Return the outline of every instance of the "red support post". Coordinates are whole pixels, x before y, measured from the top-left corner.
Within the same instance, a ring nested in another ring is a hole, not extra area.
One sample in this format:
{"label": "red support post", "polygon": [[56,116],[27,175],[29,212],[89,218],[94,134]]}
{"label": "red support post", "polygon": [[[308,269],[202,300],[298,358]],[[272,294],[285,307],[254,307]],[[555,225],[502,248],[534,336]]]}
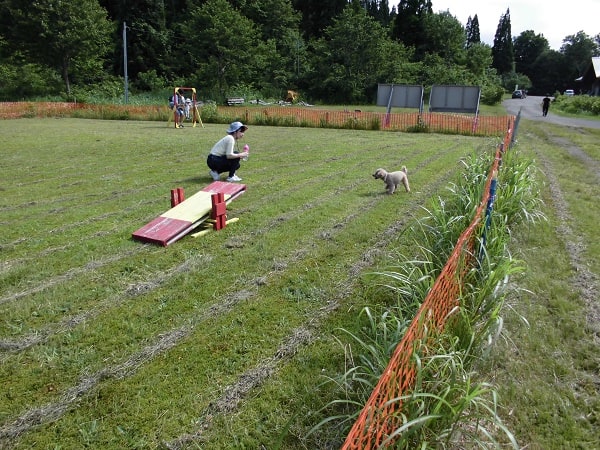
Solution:
{"label": "red support post", "polygon": [[184,197],[185,197],[184,193],[184,189],[179,187],[175,189],[171,189],[171,207],[174,207],[180,203],[184,201]]}
{"label": "red support post", "polygon": [[211,218],[214,219],[213,230],[220,230],[226,226],[226,205],[224,195],[223,193],[214,193],[211,197],[212,205]]}

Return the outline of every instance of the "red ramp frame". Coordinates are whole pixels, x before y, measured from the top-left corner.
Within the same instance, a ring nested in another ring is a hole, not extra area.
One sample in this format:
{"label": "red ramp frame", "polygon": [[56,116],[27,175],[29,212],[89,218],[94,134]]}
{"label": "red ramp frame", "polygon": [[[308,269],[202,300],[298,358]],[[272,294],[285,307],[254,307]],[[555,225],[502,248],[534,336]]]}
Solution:
{"label": "red ramp frame", "polygon": [[178,240],[200,225],[204,221],[209,218],[212,208],[211,196],[215,193],[224,193],[225,203],[229,203],[246,191],[246,185],[216,181],[164,213],[136,231],[132,235],[133,239],[166,246]]}

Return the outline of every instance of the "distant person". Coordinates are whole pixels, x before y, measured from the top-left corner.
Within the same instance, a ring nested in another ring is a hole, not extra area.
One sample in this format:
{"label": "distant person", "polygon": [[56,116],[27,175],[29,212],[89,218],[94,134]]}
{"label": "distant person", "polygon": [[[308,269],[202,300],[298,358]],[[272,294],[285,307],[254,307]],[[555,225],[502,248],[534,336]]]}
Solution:
{"label": "distant person", "polygon": [[542,101],[542,108],[543,116],[546,117],[548,113],[551,101],[549,94],[546,94]]}
{"label": "distant person", "polygon": [[183,123],[185,116],[184,107],[185,109],[185,99],[181,90],[177,90],[175,94],[169,98],[169,105],[171,109],[175,112],[176,116],[176,128],[183,128]]}
{"label": "distant person", "polygon": [[184,112],[185,110],[185,116],[187,120],[191,119],[191,113],[190,115],[191,109],[192,101],[190,98],[186,98],[185,101],[185,107]]}
{"label": "distant person", "polygon": [[227,182],[238,182],[243,180],[236,175],[236,171],[240,168],[240,160],[248,156],[248,151],[239,152],[239,148],[234,149],[234,146],[237,147],[237,140],[243,138],[245,131],[249,128],[240,122],[232,122],[226,132],[228,134],[218,141],[212,148],[207,158],[207,164],[210,169],[209,174],[214,181],[220,181],[220,173],[228,172]]}

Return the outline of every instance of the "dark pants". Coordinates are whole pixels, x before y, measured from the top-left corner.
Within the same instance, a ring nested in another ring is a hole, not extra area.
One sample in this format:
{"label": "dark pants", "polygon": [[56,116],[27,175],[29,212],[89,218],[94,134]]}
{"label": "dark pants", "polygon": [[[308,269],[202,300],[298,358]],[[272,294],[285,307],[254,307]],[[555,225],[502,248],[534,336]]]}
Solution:
{"label": "dark pants", "polygon": [[207,164],[210,169],[218,173],[229,172],[229,177],[234,176],[236,171],[240,168],[240,160],[237,158],[233,159],[229,159],[225,156],[217,156],[210,154],[207,158]]}

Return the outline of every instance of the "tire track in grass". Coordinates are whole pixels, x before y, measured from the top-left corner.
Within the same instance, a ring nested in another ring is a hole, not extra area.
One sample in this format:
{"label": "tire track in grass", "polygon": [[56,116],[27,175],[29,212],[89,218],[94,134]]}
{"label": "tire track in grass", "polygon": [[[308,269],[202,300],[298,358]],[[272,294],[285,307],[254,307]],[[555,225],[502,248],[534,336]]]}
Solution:
{"label": "tire track in grass", "polygon": [[[97,387],[100,383],[109,379],[122,379],[131,375],[156,356],[174,347],[181,340],[191,335],[197,325],[211,318],[222,315],[230,311],[241,301],[251,298],[255,293],[244,289],[233,294],[224,294],[225,301],[216,302],[201,314],[191,319],[185,324],[159,335],[153,344],[146,346],[123,362],[100,370],[89,376],[82,377],[77,385],[69,389],[56,401],[37,408],[30,409],[16,419],[0,427],[0,440],[11,441],[36,426],[57,420],[79,400]],[[280,360],[291,357],[303,342],[308,342],[312,334],[304,331],[304,327],[298,327],[284,345],[279,347],[271,364]],[[456,170],[448,169],[435,184],[429,185],[427,190],[411,198],[413,210],[420,208],[417,198],[424,196],[426,192],[432,192]],[[224,398],[238,395],[255,386],[260,379],[255,380],[252,376],[245,375],[246,379],[245,388],[239,383]],[[392,224],[384,234],[385,238],[379,242],[386,242],[395,237],[407,219]],[[331,225],[330,235],[340,232],[359,212],[355,212],[346,217],[341,226],[339,220]],[[355,279],[356,272],[367,266],[371,261],[371,257],[363,256],[350,272],[352,273],[350,280]],[[267,363],[263,368],[261,364],[253,374],[268,376],[272,371]],[[323,310],[324,317],[335,308],[342,297],[339,294],[337,299]],[[377,205],[370,199],[366,199],[367,206],[359,211],[363,214]],[[288,263],[292,263],[302,252],[290,255]],[[308,323],[313,327],[318,326],[319,320],[312,318]],[[317,239],[324,234],[322,230],[316,230]],[[282,221],[277,219],[271,222],[271,227]],[[441,152],[430,159],[441,158]],[[374,251],[371,244],[367,255]],[[325,196],[329,198],[337,194]],[[286,263],[279,267],[287,267]],[[313,202],[310,207],[316,207]],[[340,293],[345,291],[340,287]],[[304,247],[311,243],[304,243]],[[297,215],[302,213],[298,210]],[[381,200],[386,197],[382,195]]]}
{"label": "tire track in grass", "polygon": [[[7,273],[18,268],[31,263],[31,262],[53,256],[56,253],[74,248],[94,238],[109,236],[122,233],[123,226],[114,226],[108,229],[100,230],[93,234],[84,236],[77,240],[69,240],[68,243],[51,247],[43,247],[38,252],[28,251],[26,256],[4,260],[0,269],[0,274]],[[77,224],[71,224],[45,232],[46,233],[57,233],[62,232],[79,225],[86,225],[123,214],[116,212],[114,213],[107,213],[100,216],[91,217],[83,221],[77,222]],[[0,250],[5,250],[10,247],[15,247],[18,245],[26,243],[35,237],[29,236],[10,243],[11,244],[0,245]],[[149,221],[157,216],[153,215],[140,220],[140,223],[145,223],[144,220]]]}
{"label": "tire track in grass", "polygon": [[593,174],[597,181],[600,181],[600,163],[589,155],[583,150],[572,142],[565,138],[560,137],[548,134],[548,136],[551,142],[567,151],[569,155],[578,160],[588,168]]}
{"label": "tire track in grass", "polygon": [[[316,199],[300,208],[292,215],[287,213],[274,219],[264,230],[256,230],[249,238],[253,238],[258,234],[262,234],[271,229],[277,226],[284,220],[289,220],[304,213],[310,209],[316,208],[325,201],[333,196],[337,196],[341,192],[355,189],[359,181],[347,186],[344,190],[339,189],[328,194],[323,194],[321,200]],[[19,340],[4,341],[0,346],[6,349],[19,351],[44,341],[51,335],[55,333],[45,330],[38,330]],[[65,331],[72,329],[74,325],[80,323],[77,317],[86,317],[86,312],[78,316],[67,318],[60,322],[58,329]],[[45,284],[32,289],[27,292],[22,292],[20,297],[30,293],[38,292],[70,277],[61,276],[57,279],[51,280]],[[434,160],[439,158],[451,149],[447,149],[446,152],[437,152],[424,161],[417,165],[416,169],[429,164]],[[305,184],[321,185],[326,176],[315,179],[307,180]],[[289,195],[298,189],[297,185],[295,188],[280,192],[280,195],[285,196]],[[88,270],[88,266],[70,273],[71,277],[77,274]],[[263,198],[263,203],[268,203],[273,200]],[[65,329],[65,324],[70,324]],[[260,209],[260,201],[257,208]],[[364,213],[364,207],[360,210]]]}
{"label": "tire track in grass", "polygon": [[121,260],[125,258],[147,250],[148,246],[141,246],[129,250],[120,254],[109,256],[99,260],[93,260],[81,267],[71,269],[62,274],[47,280],[35,286],[25,290],[0,297],[0,305],[20,299],[27,296],[41,292],[49,288],[74,278],[80,275],[94,271],[104,266]]}
{"label": "tire track in grass", "polygon": [[[46,325],[18,339],[11,339],[0,340],[0,350],[15,353],[45,342],[51,337],[57,334],[69,332],[79,325],[96,317],[112,308],[117,307],[127,301],[156,289],[163,285],[175,276],[182,273],[192,271],[202,265],[209,263],[213,258],[204,255],[185,260],[182,264],[167,270],[162,270],[149,276],[147,280],[130,286],[124,291],[115,296],[106,299],[96,304],[91,308],[73,316],[66,317],[58,323]],[[3,359],[1,356],[0,360],[6,359],[6,355]]]}
{"label": "tire track in grass", "polygon": [[[283,212],[278,216],[273,218],[271,222],[261,229],[256,230],[245,238],[237,235],[237,239],[242,242],[249,239],[254,239],[258,236],[263,234],[278,226],[284,221],[292,220],[302,215],[308,210],[317,209],[332,198],[339,196],[342,192],[354,191],[356,187],[363,184],[363,179],[353,182],[343,187],[338,187],[328,193],[315,198],[291,212]],[[334,234],[331,229],[340,229],[356,216],[365,214],[377,205],[372,198],[367,198],[359,206],[355,208],[356,212],[350,215],[342,222],[338,222],[325,231],[320,232],[319,236],[326,236],[331,239]],[[415,166],[415,170],[428,165],[437,160],[451,150],[447,148],[445,152],[437,152]],[[321,186],[324,179],[330,178],[326,175],[310,182],[310,184]],[[380,200],[384,199],[386,196],[381,190],[380,195]],[[273,201],[273,198],[263,200],[267,204]],[[290,195],[290,191],[281,195],[281,197]],[[363,163],[357,162],[356,165],[360,166]],[[292,191],[294,192],[299,189],[297,187]],[[308,244],[302,247],[307,247]]]}
{"label": "tire track in grass", "polygon": [[[600,304],[597,300],[597,295],[600,285],[597,275],[589,270],[585,254],[586,249],[585,242],[585,237],[579,234],[568,225],[573,216],[569,213],[569,205],[563,194],[555,168],[546,155],[534,148],[536,156],[542,163],[544,172],[547,178],[551,195],[560,224],[557,229],[557,233],[562,239],[570,260],[571,266],[575,268],[575,275],[572,282],[573,289],[579,292],[587,308],[586,318],[588,327],[592,332],[596,343],[600,346]],[[580,159],[593,172],[596,177],[600,176],[598,172],[598,163],[590,164],[589,156],[571,142],[565,139],[555,140],[550,136],[552,141],[572,156]],[[565,172],[560,169],[560,173]]]}
{"label": "tire track in grass", "polygon": [[[78,221],[68,223],[48,230],[43,230],[43,235],[45,236],[50,235],[55,236],[78,228],[82,226],[88,225],[115,217],[121,217],[128,213],[130,213],[138,210],[139,206],[144,205],[152,205],[164,200],[164,198],[158,198],[156,199],[139,203],[134,207],[121,208],[97,216],[87,217]],[[15,241],[0,245],[0,250],[4,250],[15,247],[39,239],[37,235],[30,233],[25,237],[18,237]],[[149,220],[157,216],[155,215],[148,219]],[[20,217],[18,221],[23,221]]]}
{"label": "tire track in grass", "polygon": [[[37,329],[18,339],[6,340],[0,340],[0,350],[15,352],[21,351],[35,345],[45,342],[51,337],[60,332],[66,332],[71,330],[76,326],[89,318],[96,317],[100,312],[109,308],[111,304],[116,305],[122,304],[124,300],[120,297],[105,301],[99,306],[75,316],[67,317],[55,325],[47,326],[41,329]],[[304,205],[291,216],[287,214],[283,217],[277,217],[263,230],[257,230],[253,235],[247,237],[254,239],[256,235],[263,234],[281,224],[282,220],[289,220],[302,214],[308,210],[315,208],[332,197],[349,190],[354,190],[361,181],[357,181],[341,189],[323,194],[321,200],[315,199],[311,202]],[[67,281],[84,272],[88,272],[91,268],[89,264],[83,267],[71,270],[66,273],[45,282],[26,291],[14,294],[7,298],[0,299],[0,304],[4,303],[9,300],[14,300],[40,292],[61,282]],[[437,152],[432,156],[414,167],[419,168],[429,164],[434,160],[439,158],[452,149],[447,149],[446,152]],[[329,177],[325,175],[314,179],[307,179],[305,185],[311,184],[319,186]],[[99,261],[94,261],[94,269],[122,258],[115,257],[107,260],[103,263]],[[287,190],[279,192],[280,196],[287,196],[298,190],[298,185]],[[274,199],[263,197],[261,202],[254,208],[260,209],[261,205],[270,203]],[[159,274],[155,277],[160,279],[163,275]],[[122,255],[123,258],[128,255]]]}
{"label": "tire track in grass", "polygon": [[[12,204],[9,206],[0,206],[0,212],[21,211],[30,207],[51,208],[43,213],[49,215],[55,214],[60,215],[66,210],[77,210],[82,204],[87,207],[103,204],[123,198],[128,198],[135,193],[143,193],[149,190],[159,188],[162,186],[155,184],[136,188],[115,191],[114,188],[108,192],[96,192],[92,194],[62,196],[49,201],[36,200],[30,201],[20,204]],[[19,221],[30,220],[39,220],[39,212],[34,211],[29,215],[25,214],[19,217]],[[64,203],[65,207],[61,207]]]}
{"label": "tire track in grass", "polygon": [[230,311],[241,301],[250,298],[252,294],[248,290],[227,297],[225,301],[213,304],[206,312],[185,324],[160,335],[154,342],[135,353],[122,363],[101,369],[93,374],[81,378],[78,384],[66,390],[57,401],[48,403],[40,407],[30,409],[10,423],[3,424],[0,428],[0,445],[4,442],[10,444],[21,435],[36,426],[52,422],[59,419],[62,415],[69,411],[78,400],[93,391],[100,383],[110,379],[122,379],[132,375],[142,366],[149,362],[155,357],[176,346],[178,342],[185,338],[189,337],[198,324],[217,316],[222,315]]}
{"label": "tire track in grass", "polygon": [[[82,377],[79,383],[66,391],[58,400],[39,407],[30,409],[16,419],[0,427],[0,441],[13,441],[34,427],[57,420],[74,406],[77,400],[88,394],[102,382],[111,379],[122,379],[133,374],[142,366],[157,356],[174,347],[179,341],[190,336],[196,327],[203,322],[231,311],[240,301],[250,299],[255,293],[246,290],[225,296],[225,300],[211,305],[204,313],[185,324],[158,336],[154,343],[135,353],[122,363],[102,369],[89,376]],[[230,411],[237,407],[237,401],[234,408],[227,406],[235,397],[241,399],[249,390],[257,386],[257,383],[271,375],[280,360],[287,359],[294,355],[299,347],[309,342],[313,334],[304,327],[300,327],[295,330],[282,346],[278,348],[274,357],[242,376],[242,381],[231,387],[227,391],[218,401],[213,403],[214,407]],[[312,328],[316,327],[321,319],[337,307],[339,300],[331,301],[325,308],[321,308],[317,319],[312,318],[309,323]],[[405,219],[390,227],[384,232],[385,240],[378,241],[384,243],[396,236],[398,230],[404,225]],[[354,274],[347,279],[354,280],[355,274],[370,264],[371,258],[363,256],[350,272]],[[413,210],[418,209],[420,204],[413,198]],[[291,264],[298,255],[294,254],[284,266]],[[443,179],[431,187],[432,191],[446,180]],[[345,292],[343,287],[347,280],[340,285],[339,292]],[[343,228],[338,226],[334,228],[338,233]],[[374,202],[370,202],[371,208],[375,207]],[[373,253],[372,247],[366,254]],[[350,219],[343,222],[348,225]]]}
{"label": "tire track in grass", "polygon": [[[117,211],[103,214],[99,216],[89,217],[84,220],[63,225],[59,227],[44,231],[45,235],[55,235],[76,229],[80,226],[87,225],[117,216],[122,216],[124,212],[129,212],[134,211],[141,205],[153,205],[163,201],[165,199],[159,197],[155,199],[136,204],[136,207],[131,207]],[[47,247],[38,254],[26,257],[19,260],[12,260],[13,262],[4,261],[0,271],[5,271],[24,263],[28,261],[34,260],[41,256],[49,255]],[[0,250],[11,248],[26,243],[35,238],[33,235],[26,237],[22,237],[12,242],[0,245]],[[287,196],[291,193],[297,191],[300,186],[311,183],[311,179],[304,179],[306,183],[298,184],[286,190],[277,190],[277,198],[282,198]],[[258,204],[259,207],[273,202],[274,196],[269,186],[274,186],[277,182],[270,183],[268,182],[262,184],[262,188],[272,193],[269,197],[264,197],[264,200]],[[305,162],[295,162],[289,165],[295,168],[300,166],[301,170],[293,170],[300,174],[307,168]],[[329,175],[324,175],[316,179],[312,179],[312,184],[320,183],[327,179]],[[139,220],[141,225],[156,217],[157,213]],[[403,161],[413,156],[419,150],[415,148],[411,153],[403,154]],[[243,213],[252,210],[247,208],[236,211]],[[82,202],[70,200],[69,204],[79,204]],[[60,250],[67,247],[65,246],[56,248]],[[342,158],[336,156],[335,160],[342,159]],[[347,159],[353,159],[350,155]],[[66,245],[70,247],[72,243]],[[152,188],[159,186],[153,185]]]}
{"label": "tire track in grass", "polygon": [[[333,290],[338,295],[331,299],[301,326],[294,329],[283,341],[272,356],[251,369],[240,375],[236,383],[228,386],[224,389],[222,395],[210,404],[200,415],[196,422],[197,430],[192,433],[186,433],[170,441],[162,443],[170,450],[179,450],[188,445],[202,442],[204,434],[211,426],[215,417],[231,414],[237,410],[241,401],[254,389],[259,387],[275,373],[279,365],[292,359],[301,347],[310,344],[319,337],[319,329],[322,323],[330,313],[336,310],[344,299],[351,295],[357,276],[372,264],[374,259],[380,248],[386,247],[398,234],[405,226],[408,217],[412,217],[415,212],[420,209],[420,203],[413,199],[411,208],[407,212],[402,220],[397,221],[391,225],[379,235],[377,240],[368,246],[368,250],[358,258],[358,262],[350,267],[347,278],[338,282],[337,287]],[[422,197],[428,198],[449,180],[454,171],[448,171],[434,184],[430,185]],[[345,219],[342,226],[337,226],[332,229],[331,233],[339,232],[352,221],[352,215]]]}
{"label": "tire track in grass", "polygon": [[[252,207],[247,207],[235,211],[241,214],[255,210],[260,210],[263,206],[271,204],[281,198],[285,198],[304,187],[311,185],[320,185],[325,181],[331,178],[331,174],[327,173],[313,179],[304,179],[300,182],[296,183],[293,187],[285,190],[277,190],[275,194],[268,187],[277,183],[267,184],[263,184],[271,194],[263,197],[262,201],[253,203]],[[415,172],[437,159],[442,157],[446,153],[451,152],[454,146],[442,152],[438,152],[415,166],[409,170],[409,178]],[[403,166],[405,161],[409,161],[421,152],[418,148],[414,148],[412,152],[402,155]],[[374,183],[370,173],[367,173],[364,179],[357,180],[357,183],[369,182]],[[363,162],[358,161],[352,166],[363,166]],[[379,189],[383,192],[383,185],[378,179]],[[306,164],[303,163],[299,166],[305,168]],[[352,157],[347,157],[347,159],[355,159]]]}
{"label": "tire track in grass", "polygon": [[[119,255],[108,257],[103,260],[91,262],[82,267],[72,269],[63,274],[43,282],[36,286],[26,290],[8,295],[0,298],[0,305],[13,301],[32,294],[38,293],[48,288],[69,280],[81,274],[119,260],[136,252],[136,248],[125,255]],[[327,174],[320,177],[311,179],[305,179],[305,182],[294,186],[286,190],[281,190],[277,192],[278,196],[275,198],[281,198],[286,197],[299,190],[302,186],[313,185],[319,186],[326,180],[330,178]],[[273,196],[264,196],[261,200],[253,205],[253,209],[258,210],[263,206],[275,202]],[[419,168],[428,164],[435,159],[439,158],[445,153],[452,149],[447,149],[446,152],[438,152],[415,167]],[[68,230],[77,224],[69,224],[49,232],[52,233]],[[304,205],[299,213],[316,206],[314,201]],[[354,189],[361,181],[357,181],[345,189]],[[250,207],[237,212],[242,213],[253,210]],[[94,218],[89,218],[89,221],[95,221],[100,219]],[[275,222],[276,223],[282,219],[278,218]],[[355,165],[362,165],[358,161]],[[339,191],[332,194],[337,195]],[[103,214],[101,217],[107,216]]]}

